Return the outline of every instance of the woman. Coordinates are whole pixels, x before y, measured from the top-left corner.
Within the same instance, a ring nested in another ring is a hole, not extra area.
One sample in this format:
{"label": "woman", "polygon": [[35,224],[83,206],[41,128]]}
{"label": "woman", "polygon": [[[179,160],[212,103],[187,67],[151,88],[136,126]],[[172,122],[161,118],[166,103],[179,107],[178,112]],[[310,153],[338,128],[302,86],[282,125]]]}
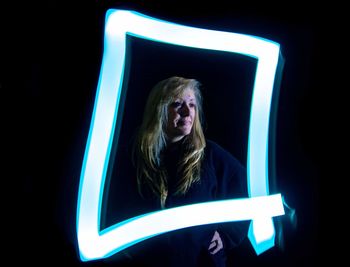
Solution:
{"label": "woman", "polygon": [[[149,205],[150,210],[170,208],[183,205],[230,198],[246,197],[246,172],[241,163],[228,152],[214,142],[205,138],[202,127],[202,98],[200,90],[200,84],[197,80],[174,76],[161,81],[151,90],[145,108],[143,119],[134,144],[133,153],[134,164],[136,168],[138,190],[143,200],[141,205]],[[208,266],[225,266],[227,251],[239,245],[245,237],[247,232],[247,222],[234,222],[236,223],[215,224],[192,227],[160,235],[145,243],[146,245],[139,248],[137,257],[142,266],[179,266],[183,267]]]}

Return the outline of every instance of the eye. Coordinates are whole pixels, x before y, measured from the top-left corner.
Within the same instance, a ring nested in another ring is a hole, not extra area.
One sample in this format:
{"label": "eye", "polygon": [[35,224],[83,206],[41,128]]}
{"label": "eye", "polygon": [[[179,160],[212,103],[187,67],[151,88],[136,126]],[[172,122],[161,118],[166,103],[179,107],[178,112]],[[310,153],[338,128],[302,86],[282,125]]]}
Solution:
{"label": "eye", "polygon": [[192,108],[196,107],[196,104],[195,103],[191,103],[188,105]]}
{"label": "eye", "polygon": [[177,108],[181,107],[182,103],[178,101],[173,102],[171,103],[171,107],[176,108]]}

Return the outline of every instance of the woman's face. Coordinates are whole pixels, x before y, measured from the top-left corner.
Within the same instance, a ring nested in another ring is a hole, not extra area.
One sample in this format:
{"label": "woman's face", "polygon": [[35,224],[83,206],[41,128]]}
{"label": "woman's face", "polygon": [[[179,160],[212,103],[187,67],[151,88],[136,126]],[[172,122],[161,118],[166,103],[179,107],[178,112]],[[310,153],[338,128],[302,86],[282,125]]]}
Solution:
{"label": "woman's face", "polygon": [[176,98],[173,102],[169,104],[168,109],[168,123],[166,129],[166,133],[168,138],[170,142],[175,142],[180,140],[191,132],[193,125],[196,113],[196,99],[194,93],[192,89],[185,89],[182,95]]}

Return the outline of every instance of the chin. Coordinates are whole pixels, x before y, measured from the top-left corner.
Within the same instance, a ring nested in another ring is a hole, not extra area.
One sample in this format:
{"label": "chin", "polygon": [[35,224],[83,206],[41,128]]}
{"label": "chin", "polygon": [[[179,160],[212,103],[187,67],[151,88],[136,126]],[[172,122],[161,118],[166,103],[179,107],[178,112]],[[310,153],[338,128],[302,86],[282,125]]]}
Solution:
{"label": "chin", "polygon": [[185,136],[189,135],[191,132],[191,130],[187,130],[189,131],[184,131],[183,134]]}
{"label": "chin", "polygon": [[192,127],[187,127],[185,128],[181,128],[176,131],[178,135],[185,136],[189,135],[191,133],[192,129]]}

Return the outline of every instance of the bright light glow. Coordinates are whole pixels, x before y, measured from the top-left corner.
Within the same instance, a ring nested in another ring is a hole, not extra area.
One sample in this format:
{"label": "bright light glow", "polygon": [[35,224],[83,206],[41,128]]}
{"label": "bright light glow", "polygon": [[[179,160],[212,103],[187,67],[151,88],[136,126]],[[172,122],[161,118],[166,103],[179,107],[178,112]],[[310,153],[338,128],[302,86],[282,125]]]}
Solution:
{"label": "bright light glow", "polygon": [[253,247],[258,255],[270,248],[274,246],[274,239],[275,233],[272,218],[266,219],[266,217],[261,217],[263,218],[255,218],[250,225],[248,232],[248,237],[250,240]]}
{"label": "bright light glow", "polygon": [[[234,33],[202,29],[171,23],[145,16],[137,12],[113,9],[106,12],[104,50],[103,58],[89,134],[86,147],[80,180],[77,211],[77,233],[80,256],[83,261],[95,260],[107,257],[143,240],[166,232],[187,227],[212,223],[246,220],[253,220],[248,235],[257,253],[261,253],[274,245],[274,229],[272,217],[284,214],[282,199],[280,195],[269,195],[268,188],[268,139],[270,108],[276,70],[278,64],[280,48],[278,44],[258,37]],[[126,35],[131,35],[149,40],[183,46],[237,53],[256,58],[257,64],[250,119],[248,146],[247,168],[249,197],[244,199],[236,199],[203,203],[173,208],[142,215],[116,224],[100,232],[100,223],[102,200],[107,169],[114,136],[123,81],[126,47]]]}

